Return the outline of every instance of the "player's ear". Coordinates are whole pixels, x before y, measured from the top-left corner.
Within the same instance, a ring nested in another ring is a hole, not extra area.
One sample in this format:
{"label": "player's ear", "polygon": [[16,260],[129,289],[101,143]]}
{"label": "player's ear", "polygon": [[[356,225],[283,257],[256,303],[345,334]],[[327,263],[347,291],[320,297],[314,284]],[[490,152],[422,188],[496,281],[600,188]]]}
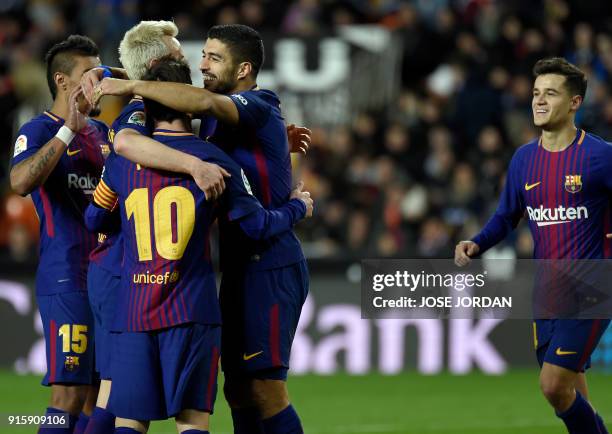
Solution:
{"label": "player's ear", "polygon": [[583,99],[582,96],[578,95],[574,95],[571,99],[570,102],[570,106],[573,111],[577,111],[580,107],[582,103]]}
{"label": "player's ear", "polygon": [[248,62],[241,62],[238,68],[238,73],[237,78],[239,79],[243,79],[250,75],[252,69],[252,65]]}
{"label": "player's ear", "polygon": [[61,89],[65,92],[67,89],[68,84],[66,75],[60,72],[55,72],[53,76],[53,79],[55,83],[56,87],[58,91]]}

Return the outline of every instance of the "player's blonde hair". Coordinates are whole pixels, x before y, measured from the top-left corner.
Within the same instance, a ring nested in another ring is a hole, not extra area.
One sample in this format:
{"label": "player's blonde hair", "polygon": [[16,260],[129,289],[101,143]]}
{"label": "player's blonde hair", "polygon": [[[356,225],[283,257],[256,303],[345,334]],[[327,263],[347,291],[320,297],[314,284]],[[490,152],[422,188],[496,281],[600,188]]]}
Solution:
{"label": "player's blonde hair", "polygon": [[130,79],[140,79],[144,76],[151,61],[162,57],[169,54],[169,49],[163,37],[165,36],[176,37],[178,34],[178,29],[174,22],[161,20],[163,21],[143,21],[126,32],[119,46],[119,58]]}

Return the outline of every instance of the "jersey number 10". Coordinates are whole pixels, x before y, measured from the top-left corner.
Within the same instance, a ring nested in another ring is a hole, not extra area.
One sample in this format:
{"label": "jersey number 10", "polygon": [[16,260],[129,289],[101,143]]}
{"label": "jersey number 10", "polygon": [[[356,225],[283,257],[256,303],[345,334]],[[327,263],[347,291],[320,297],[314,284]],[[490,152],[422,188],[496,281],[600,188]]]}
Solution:
{"label": "jersey number 10", "polygon": [[[155,243],[157,252],[162,258],[170,260],[177,260],[182,257],[193,232],[195,220],[195,201],[192,193],[186,188],[179,186],[168,186],[160,190],[155,196],[153,202],[153,222],[155,237]],[[125,201],[125,208],[128,221],[133,215],[135,232],[139,261],[147,261],[152,260],[151,222],[149,207],[149,188],[139,188],[132,191]],[[172,213],[173,204],[176,211],[176,237],[174,237]]]}

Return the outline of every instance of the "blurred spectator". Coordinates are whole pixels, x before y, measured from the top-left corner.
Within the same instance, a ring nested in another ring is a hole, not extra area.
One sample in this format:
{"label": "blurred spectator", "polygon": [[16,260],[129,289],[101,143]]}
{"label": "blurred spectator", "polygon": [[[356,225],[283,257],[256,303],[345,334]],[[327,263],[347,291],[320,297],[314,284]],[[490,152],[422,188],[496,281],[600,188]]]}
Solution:
{"label": "blurred spectator", "polygon": [[0,251],[6,252],[13,261],[21,263],[26,262],[33,262],[37,259],[38,221],[34,206],[30,198],[23,198],[14,194],[8,194],[0,204],[0,226],[3,230],[0,233]]}
{"label": "blurred spectator", "polygon": [[283,31],[289,34],[298,34],[304,36],[316,34],[319,25],[318,21],[322,12],[321,9],[319,0],[298,0],[293,2],[284,18],[282,27]]}
{"label": "blurred spectator", "polygon": [[439,258],[451,257],[454,252],[454,249],[450,242],[452,242],[448,228],[440,218],[436,217],[428,217],[424,222],[422,227],[420,236],[418,240],[418,254],[423,257]]}

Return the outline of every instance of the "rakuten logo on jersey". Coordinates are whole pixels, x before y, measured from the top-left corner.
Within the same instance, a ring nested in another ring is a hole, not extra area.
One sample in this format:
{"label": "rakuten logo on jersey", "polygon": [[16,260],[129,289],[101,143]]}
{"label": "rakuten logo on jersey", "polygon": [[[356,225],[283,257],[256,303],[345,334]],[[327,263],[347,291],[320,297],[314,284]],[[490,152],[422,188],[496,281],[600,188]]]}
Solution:
{"label": "rakuten logo on jersey", "polygon": [[99,181],[98,178],[94,177],[89,174],[82,176],[72,173],[68,173],[68,188],[74,188],[83,190],[87,194],[93,194],[94,191]]}
{"label": "rakuten logo on jersey", "polygon": [[532,208],[528,206],[527,209],[528,215],[530,220],[535,222],[539,226],[546,226],[567,223],[575,220],[588,219],[588,210],[585,206],[573,207],[569,207],[559,206],[555,208],[544,208],[542,205],[538,208]]}

